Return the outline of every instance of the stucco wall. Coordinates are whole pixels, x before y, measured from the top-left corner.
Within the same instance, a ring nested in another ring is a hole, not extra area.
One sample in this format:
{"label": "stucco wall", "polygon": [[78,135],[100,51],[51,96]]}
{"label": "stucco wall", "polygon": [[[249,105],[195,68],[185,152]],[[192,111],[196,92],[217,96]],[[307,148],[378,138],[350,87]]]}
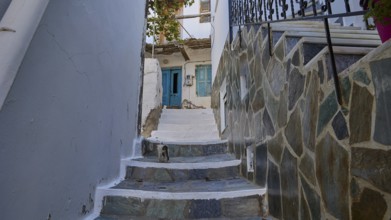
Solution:
{"label": "stucco wall", "polygon": [[223,0],[211,0],[211,11],[212,17],[211,21],[212,25],[212,33],[211,37],[212,45],[211,55],[212,61],[212,80],[214,81],[219,63],[222,55],[227,37],[229,33],[229,1]]}
{"label": "stucco wall", "polygon": [[12,0],[0,0],[0,22],[7,9],[9,5]]}
{"label": "stucco wall", "polygon": [[143,132],[145,129],[143,126],[145,125],[147,117],[152,111],[160,108],[162,104],[162,91],[163,93],[162,84],[162,74],[160,65],[157,59],[146,58],[144,64],[145,68],[144,69],[144,81],[143,90],[142,113],[142,128]]}
{"label": "stucco wall", "polygon": [[111,0],[113,1],[99,0],[90,1],[82,0],[51,0],[27,52],[0,115],[0,195],[0,219],[48,219],[49,215],[54,219],[81,219],[85,213],[92,209],[94,190],[97,185],[107,183],[118,175],[120,158],[130,155],[132,150],[132,142],[136,135],[137,114],[141,63],[141,51],[143,38],[145,1]]}
{"label": "stucco wall", "polygon": [[[188,56],[189,54],[190,59],[189,61],[185,61],[181,53],[176,53],[169,55],[161,55],[163,54],[156,55],[156,59],[158,59],[161,66],[161,68],[180,67],[182,68],[182,101],[185,99],[190,100],[194,104],[198,106],[202,106],[210,109],[211,98],[210,96],[206,97],[198,97],[196,94],[196,86],[195,71],[196,65],[206,65],[211,64],[211,58],[210,54],[211,50],[209,48],[205,49],[200,49],[194,50],[186,48]],[[194,76],[193,81],[193,86],[185,86],[184,83],[186,73],[188,75]]]}

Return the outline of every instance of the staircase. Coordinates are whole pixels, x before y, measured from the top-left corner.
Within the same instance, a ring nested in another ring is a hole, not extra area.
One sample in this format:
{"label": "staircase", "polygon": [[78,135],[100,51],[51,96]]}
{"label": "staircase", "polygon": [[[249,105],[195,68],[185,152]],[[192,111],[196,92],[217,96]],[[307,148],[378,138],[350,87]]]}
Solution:
{"label": "staircase", "polygon": [[217,129],[213,113],[211,109],[163,109],[157,131],[152,131],[150,139],[148,140],[166,143],[175,142],[179,141],[183,143],[198,143],[219,142],[220,140],[219,133]]}
{"label": "staircase", "polygon": [[[142,145],[142,158],[122,160],[122,165],[125,169],[124,180],[112,187],[100,190],[98,198],[104,201],[100,205],[100,216],[94,220],[150,219],[211,219],[215,218],[258,219],[262,216],[262,200],[266,190],[254,184],[241,176],[239,171],[240,161],[227,152],[227,146],[226,141],[220,140],[211,109],[191,110],[171,110],[165,109],[162,113],[157,130],[153,132],[151,137],[144,141]],[[168,146],[169,158],[168,163],[158,163],[158,145],[162,142]]]}

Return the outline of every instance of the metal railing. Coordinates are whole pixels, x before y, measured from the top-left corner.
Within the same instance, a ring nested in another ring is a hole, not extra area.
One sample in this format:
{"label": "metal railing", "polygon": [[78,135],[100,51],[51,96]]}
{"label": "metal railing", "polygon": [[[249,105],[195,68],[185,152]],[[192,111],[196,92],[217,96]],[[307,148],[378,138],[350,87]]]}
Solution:
{"label": "metal railing", "polygon": [[[269,52],[272,57],[273,45],[271,23],[307,20],[323,20],[324,24],[325,34],[327,41],[335,86],[337,97],[339,104],[342,104],[341,92],[336,65],[329,25],[329,18],[339,18],[362,15],[366,13],[366,10],[351,11],[351,1],[347,0],[325,0],[321,1],[315,0],[229,0],[230,32],[230,40],[233,41],[233,27],[239,27],[239,33],[241,30],[241,26],[258,25],[267,24],[269,45]],[[333,13],[333,4],[344,1],[344,9],[338,13]]]}

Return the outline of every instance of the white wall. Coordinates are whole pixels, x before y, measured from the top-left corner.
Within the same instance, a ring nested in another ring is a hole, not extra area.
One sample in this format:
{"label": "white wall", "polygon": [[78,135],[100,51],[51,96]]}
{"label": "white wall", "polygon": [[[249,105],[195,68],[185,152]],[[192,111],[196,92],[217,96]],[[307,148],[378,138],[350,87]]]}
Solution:
{"label": "white wall", "polygon": [[[204,65],[211,64],[210,49],[200,49],[196,50],[186,49],[187,52],[190,58],[190,60],[186,62],[181,54],[182,53],[175,53],[171,55],[156,55],[156,57],[159,61],[161,68],[176,67],[181,67],[182,71],[182,101],[185,99],[190,100],[193,104],[210,108],[211,97],[198,97],[196,94],[196,88],[195,69],[196,65]],[[193,81],[193,86],[184,86],[185,78],[185,74],[194,76]]]}
{"label": "white wall", "polygon": [[142,128],[147,117],[151,110],[155,109],[160,106],[161,106],[162,102],[162,75],[161,68],[157,59],[146,58],[144,65],[144,79],[143,92],[142,115]]}
{"label": "white wall", "polygon": [[212,25],[212,38],[211,36],[212,44],[211,52],[212,64],[212,80],[214,81],[216,74],[221,55],[225,45],[227,37],[229,37],[229,5],[227,0],[211,0]]}
{"label": "white wall", "polygon": [[[184,29],[182,33],[182,37],[183,39],[192,38],[209,38],[211,33],[211,25],[208,21],[208,23],[199,23],[200,19],[198,16],[197,18],[185,19],[183,19],[183,25],[188,32],[189,32],[191,36],[189,36]],[[195,0],[194,4],[192,6],[184,8],[183,14],[186,15],[195,15],[200,13],[200,0]]]}
{"label": "white wall", "polygon": [[137,134],[138,102],[140,89],[142,50],[144,26],[145,1],[113,0],[95,0],[91,1],[71,0],[51,0],[48,5],[26,53],[0,113],[0,208],[0,219],[48,219],[49,213],[56,220],[82,219],[92,208],[96,186],[109,182],[117,177],[119,173],[120,158],[131,155],[133,141]]}

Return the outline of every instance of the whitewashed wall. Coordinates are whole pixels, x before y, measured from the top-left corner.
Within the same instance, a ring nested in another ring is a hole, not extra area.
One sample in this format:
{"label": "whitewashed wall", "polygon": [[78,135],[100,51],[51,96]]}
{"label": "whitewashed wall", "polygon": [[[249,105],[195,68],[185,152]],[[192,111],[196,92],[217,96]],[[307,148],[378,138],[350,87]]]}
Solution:
{"label": "whitewashed wall", "polygon": [[211,0],[211,9],[212,17],[211,21],[212,29],[212,34],[211,38],[212,42],[211,54],[212,62],[212,80],[214,80],[220,59],[226,40],[229,35],[229,9],[228,5],[229,5],[227,0]]}
{"label": "whitewashed wall", "polygon": [[[186,49],[187,52],[190,58],[190,60],[186,62],[181,54],[182,53],[175,53],[171,55],[157,55],[156,57],[159,61],[161,68],[178,67],[182,68],[182,101],[185,99],[190,100],[194,104],[199,106],[203,106],[210,109],[211,97],[198,97],[196,94],[196,88],[195,69],[196,65],[204,65],[211,64],[211,53],[210,49],[204,49],[196,50]],[[190,75],[194,76],[193,81],[193,86],[184,86],[185,79],[185,75]]]}
{"label": "whitewashed wall", "polygon": [[162,102],[162,75],[161,68],[157,59],[146,58],[144,65],[144,79],[143,92],[142,115],[142,128],[147,117],[151,110],[155,109],[160,106],[161,106]]}

